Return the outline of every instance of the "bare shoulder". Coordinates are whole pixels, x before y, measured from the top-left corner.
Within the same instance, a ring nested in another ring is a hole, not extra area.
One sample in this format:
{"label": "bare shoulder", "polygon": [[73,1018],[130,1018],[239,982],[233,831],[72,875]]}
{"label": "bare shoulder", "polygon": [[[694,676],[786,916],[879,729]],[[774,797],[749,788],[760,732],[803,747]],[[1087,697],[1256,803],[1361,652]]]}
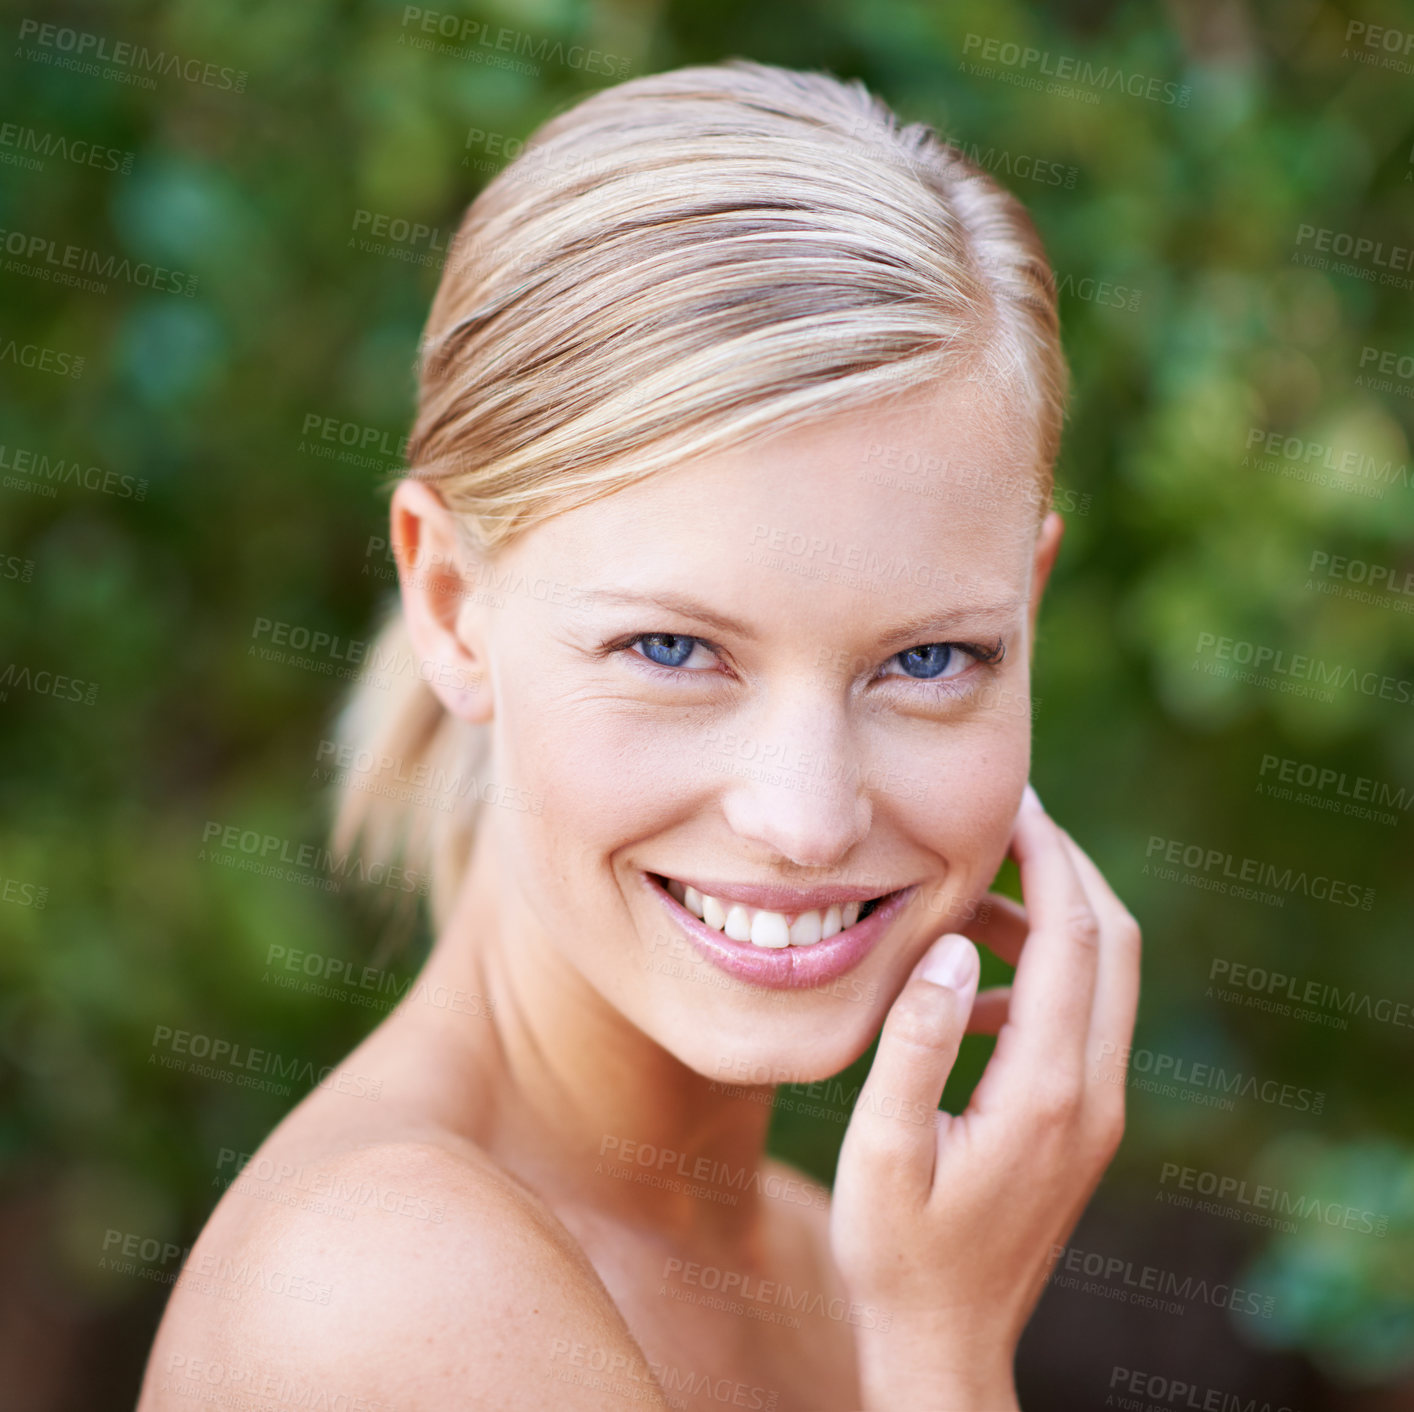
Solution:
{"label": "bare shoulder", "polygon": [[[194,1393],[209,1397],[224,1382],[232,1395],[297,1390],[330,1405],[403,1412],[468,1405],[525,1409],[622,1407],[627,1388],[639,1407],[666,1408],[639,1347],[583,1251],[547,1206],[468,1143],[405,1139],[372,1143],[321,1160],[319,1202],[258,1200],[258,1212],[239,1207],[240,1219],[209,1223],[183,1269],[149,1363],[138,1412],[188,1408]],[[614,1379],[594,1375],[595,1370],[614,1369]]]}

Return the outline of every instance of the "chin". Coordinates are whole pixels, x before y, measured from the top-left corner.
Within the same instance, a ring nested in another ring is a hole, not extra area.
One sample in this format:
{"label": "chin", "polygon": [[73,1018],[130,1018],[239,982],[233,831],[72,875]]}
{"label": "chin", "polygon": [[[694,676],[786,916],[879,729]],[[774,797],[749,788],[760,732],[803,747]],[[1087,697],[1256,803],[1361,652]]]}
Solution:
{"label": "chin", "polygon": [[880,1028],[894,995],[879,990],[872,1003],[794,993],[765,992],[761,1003],[744,1007],[738,1020],[715,1015],[716,1023],[697,1013],[673,1026],[677,1034],[655,1033],[654,1038],[685,1066],[706,1078],[735,1086],[751,1086],[814,1083],[838,1074],[865,1054]]}

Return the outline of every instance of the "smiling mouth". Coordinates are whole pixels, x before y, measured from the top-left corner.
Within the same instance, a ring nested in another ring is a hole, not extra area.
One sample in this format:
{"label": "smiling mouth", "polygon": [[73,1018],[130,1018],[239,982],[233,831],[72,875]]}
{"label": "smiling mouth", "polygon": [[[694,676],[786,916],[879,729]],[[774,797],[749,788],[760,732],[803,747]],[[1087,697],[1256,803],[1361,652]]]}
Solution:
{"label": "smiling mouth", "polygon": [[707,926],[732,940],[765,950],[809,947],[851,928],[896,894],[891,892],[861,902],[855,901],[797,913],[785,913],[750,907],[701,893],[688,885],[662,875],[647,873],[649,878]]}

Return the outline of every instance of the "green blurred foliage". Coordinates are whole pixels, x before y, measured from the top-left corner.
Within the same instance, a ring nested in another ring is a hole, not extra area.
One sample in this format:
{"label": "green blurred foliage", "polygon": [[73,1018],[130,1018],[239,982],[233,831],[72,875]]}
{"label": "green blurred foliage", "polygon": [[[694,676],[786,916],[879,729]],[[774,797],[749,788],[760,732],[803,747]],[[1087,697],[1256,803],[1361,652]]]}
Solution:
{"label": "green blurred foliage", "polygon": [[[1105,1188],[1153,1201],[1162,1162],[1244,1174],[1388,1213],[1387,1235],[1362,1242],[1308,1220],[1294,1233],[1253,1231],[1253,1268],[1300,1297],[1263,1338],[1305,1350],[1336,1377],[1392,1377],[1410,1356],[1414,1160],[1408,1027],[1355,1016],[1339,1029],[1216,998],[1208,979],[1216,958],[1397,1002],[1409,999],[1410,811],[1390,826],[1261,792],[1264,757],[1297,760],[1414,792],[1411,706],[1347,686],[1326,702],[1201,672],[1200,634],[1240,639],[1407,681],[1414,675],[1410,596],[1323,593],[1307,566],[1316,552],[1414,570],[1414,490],[1407,480],[1414,379],[1371,382],[1362,349],[1414,353],[1410,290],[1301,261],[1303,225],[1408,247],[1414,168],[1409,76],[1347,41],[1351,21],[1400,26],[1397,7],[1358,13],[1315,1],[1161,9],[1143,4],[676,3],[494,0],[476,19],[623,57],[632,75],[734,55],[862,77],[907,120],[925,119],[984,159],[1031,210],[1057,269],[1075,393],[1058,475],[1069,526],[1037,644],[1036,785],[1145,926],[1146,958],[1138,1047],[1325,1092],[1321,1115],[1244,1101],[1229,1112],[1135,1091],[1128,1137]],[[52,154],[26,164],[22,138],[0,137],[0,228],[194,275],[192,298],[114,281],[102,295],[4,269],[0,362],[6,468],[20,449],[144,484],[144,494],[7,472],[0,490],[0,567],[0,623],[3,660],[97,684],[94,704],[0,686],[3,836],[0,1160],[8,1186],[44,1185],[62,1213],[51,1243],[79,1298],[100,1309],[150,1296],[94,1273],[98,1234],[113,1227],[188,1241],[213,1203],[213,1154],[255,1146],[290,1102],[162,1070],[150,1063],[153,1027],[170,1023],[329,1064],[377,1022],[379,1011],[275,988],[266,977],[271,938],[360,965],[379,954],[379,919],[338,892],[232,872],[200,858],[209,820],[320,843],[326,803],[311,771],[342,684],[247,655],[258,617],[365,639],[390,583],[378,553],[395,450],[360,461],[303,430],[313,416],[373,429],[393,449],[411,421],[416,343],[447,240],[504,146],[609,77],[551,61],[529,75],[415,47],[397,3],[212,3],[36,9],[34,19],[243,71],[243,84],[160,75],[152,88],[75,71],[8,19],[0,123],[115,149],[119,171]],[[1156,837],[1374,888],[1369,911],[1291,894],[1275,907],[1162,877],[1149,864]],[[1047,92],[1030,68],[977,62],[989,40],[1182,85],[1187,101]],[[1276,474],[1248,444],[1267,430],[1405,469],[1378,497]],[[828,1178],[864,1060],[819,1099],[782,1095],[772,1139],[779,1152]],[[395,258],[359,247],[358,212],[424,224],[439,233]],[[991,1043],[970,1038],[945,1101],[963,1104]],[[11,342],[68,355],[66,375],[3,353]],[[417,944],[383,962],[405,978],[421,955]],[[792,1109],[834,1103],[835,1123]]]}

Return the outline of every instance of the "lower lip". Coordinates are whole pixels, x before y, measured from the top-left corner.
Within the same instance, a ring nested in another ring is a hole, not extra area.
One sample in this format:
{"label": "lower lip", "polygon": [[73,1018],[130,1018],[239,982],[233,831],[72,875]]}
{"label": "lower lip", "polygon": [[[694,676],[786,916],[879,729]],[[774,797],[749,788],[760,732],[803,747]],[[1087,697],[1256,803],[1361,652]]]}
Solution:
{"label": "lower lip", "polygon": [[725,972],[744,982],[774,989],[802,989],[822,986],[848,973],[865,958],[918,887],[917,883],[901,890],[874,908],[866,918],[828,938],[812,945],[762,949],[747,942],[738,942],[711,928],[684,907],[646,873],[640,873],[644,883],[659,900],[698,951]]}

